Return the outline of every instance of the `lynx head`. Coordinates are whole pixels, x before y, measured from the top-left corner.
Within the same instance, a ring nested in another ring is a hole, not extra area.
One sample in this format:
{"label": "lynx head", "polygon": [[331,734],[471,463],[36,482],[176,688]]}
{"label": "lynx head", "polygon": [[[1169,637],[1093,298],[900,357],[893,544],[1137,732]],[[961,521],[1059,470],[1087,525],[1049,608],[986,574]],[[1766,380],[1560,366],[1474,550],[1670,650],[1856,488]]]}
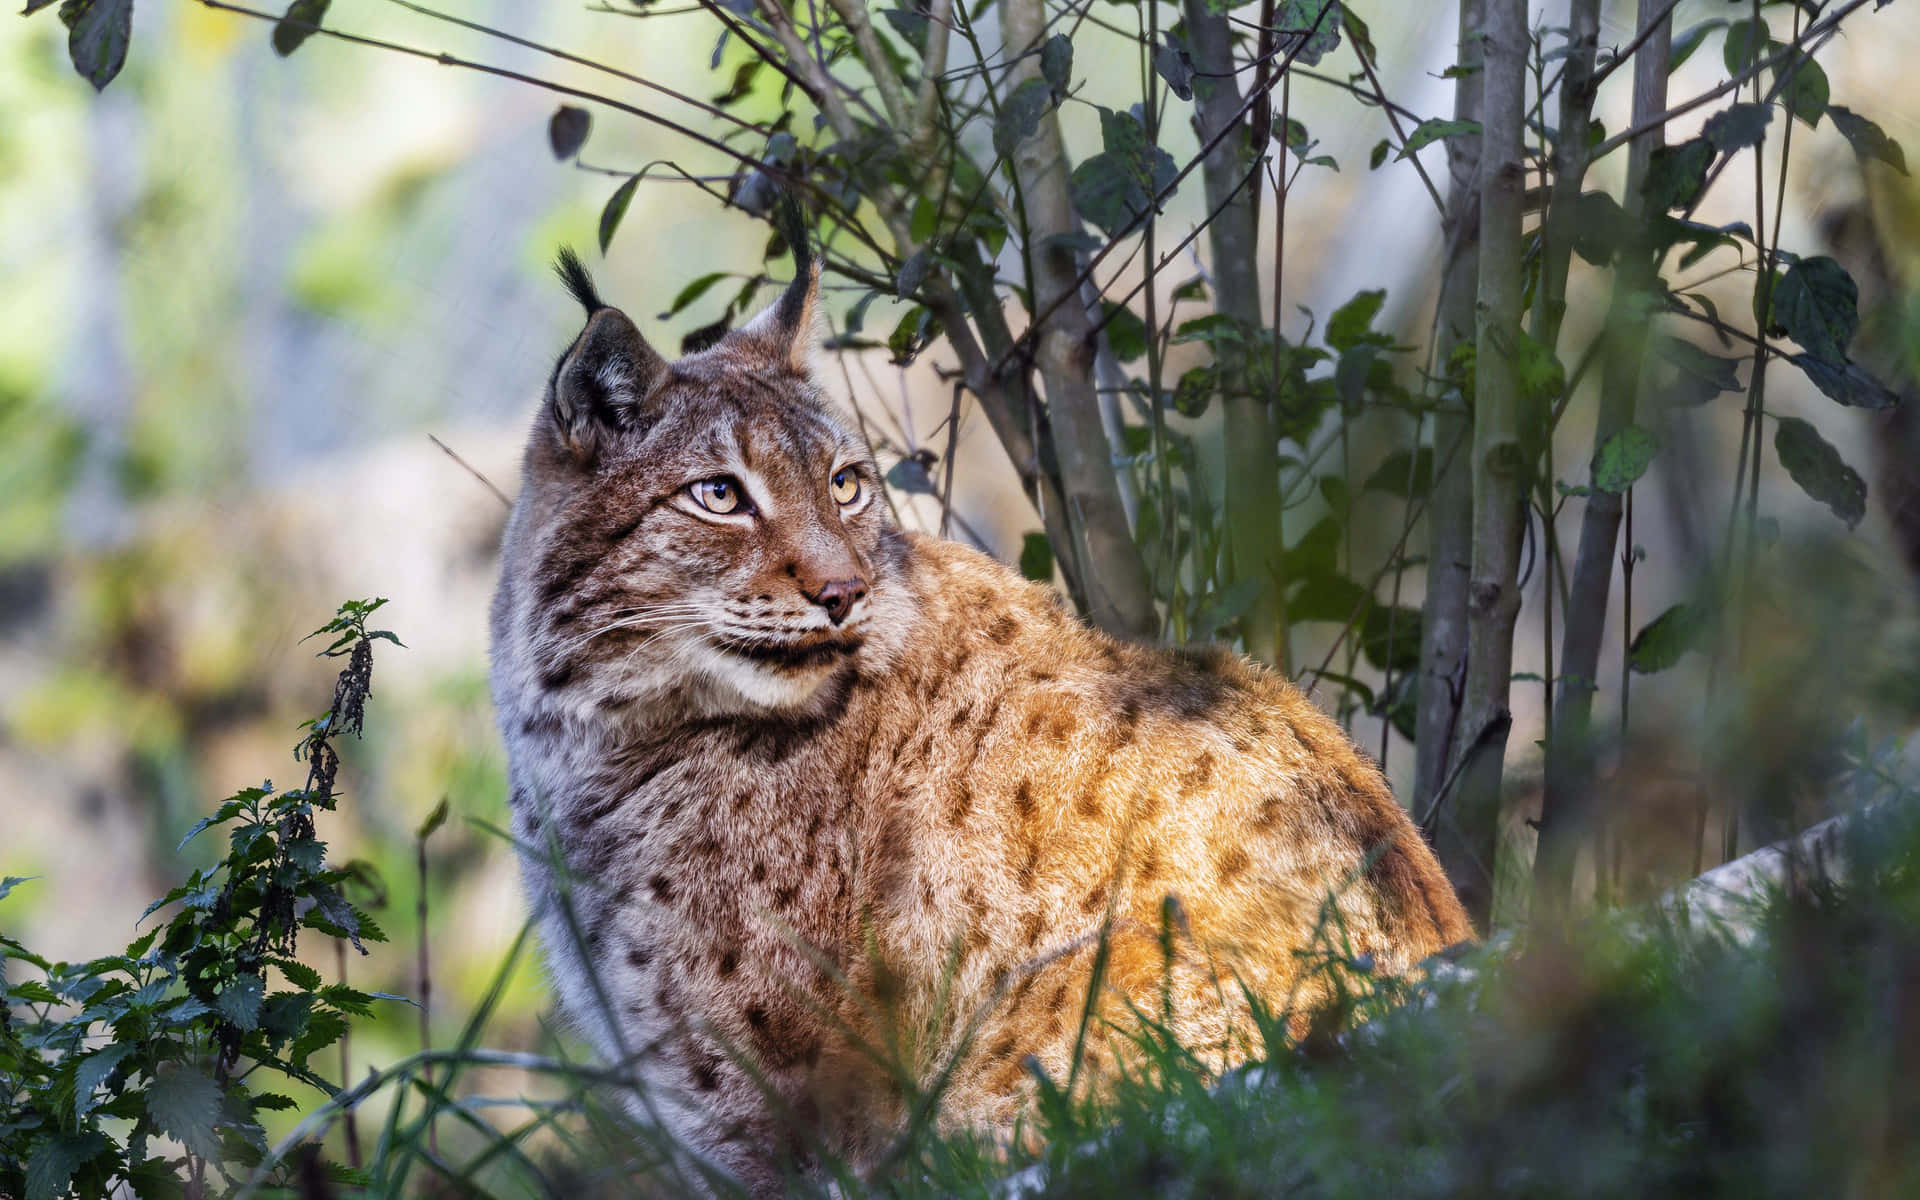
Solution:
{"label": "lynx head", "polygon": [[503,575],[494,610],[496,684],[543,706],[646,711],[663,704],[708,714],[779,710],[802,713],[839,693],[827,684],[880,666],[900,644],[912,606],[899,563],[905,547],[885,516],[880,477],[863,441],[830,412],[808,372],[819,271],[796,240],[797,277],[772,306],[710,347],[669,363],[648,344],[627,314],[604,303],[573,254],[562,252],[557,270],[587,312],[587,322],[554,369],[526,451],[523,486],[503,545]]}

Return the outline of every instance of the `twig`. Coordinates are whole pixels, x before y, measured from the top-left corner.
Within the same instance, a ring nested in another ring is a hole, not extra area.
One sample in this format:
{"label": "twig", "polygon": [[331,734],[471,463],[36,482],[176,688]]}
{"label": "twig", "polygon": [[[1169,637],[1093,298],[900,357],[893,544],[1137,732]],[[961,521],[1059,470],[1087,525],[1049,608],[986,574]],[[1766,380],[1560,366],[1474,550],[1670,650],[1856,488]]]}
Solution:
{"label": "twig", "polygon": [[1393,106],[1388,104],[1373,64],[1369,60],[1366,54],[1356,47],[1355,52],[1375,96],[1380,103],[1396,138],[1400,143],[1405,156],[1412,164],[1429,193],[1437,211],[1444,217],[1445,205],[1435,185],[1419,158],[1418,154],[1408,149],[1408,141]]}
{"label": "twig", "polygon": [[1619,67],[1631,60],[1633,56],[1677,6],[1681,0],[1668,0],[1664,8],[1650,15],[1641,25],[1634,38],[1625,46],[1617,50],[1606,64],[1596,69],[1591,78],[1591,84],[1595,89]]}
{"label": "twig", "polygon": [[435,9],[411,0],[388,0],[388,2],[424,16],[499,39],[638,85],[681,102],[720,120],[731,123],[740,128],[762,134],[767,133],[764,128],[735,116],[712,104],[704,102],[639,75],[477,22]]}
{"label": "twig", "polygon": [[511,510],[512,502],[506,494],[437,437],[429,433],[428,438],[450,458],[484,486],[507,508]]}
{"label": "twig", "polygon": [[786,173],[779,168],[660,115],[602,94],[453,55],[325,27],[319,24],[220,0],[197,0],[205,8],[228,12],[278,24],[284,24],[348,43],[365,46],[511,80],[555,93],[596,102],[664,127],[718,152],[739,163],[785,177]]}

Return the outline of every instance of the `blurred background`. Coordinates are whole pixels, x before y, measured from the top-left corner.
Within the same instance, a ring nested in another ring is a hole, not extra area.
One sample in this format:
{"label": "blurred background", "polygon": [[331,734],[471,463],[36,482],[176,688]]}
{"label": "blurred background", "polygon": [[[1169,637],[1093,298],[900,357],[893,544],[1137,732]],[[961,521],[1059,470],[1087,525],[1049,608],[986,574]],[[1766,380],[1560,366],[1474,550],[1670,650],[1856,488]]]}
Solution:
{"label": "blurred background", "polygon": [[[486,692],[486,612],[505,507],[459,460],[511,496],[523,433],[551,365],[580,319],[546,270],[559,245],[593,248],[602,207],[624,175],[659,157],[723,177],[724,162],[668,130],[601,108],[578,164],[555,161],[546,128],[559,97],[515,82],[319,38],[285,61],[271,52],[268,24],[185,1],[140,6],[127,71],[99,96],[67,66],[64,29],[51,19],[0,18],[0,407],[0,874],[42,876],[7,901],[7,930],[54,957],[77,959],[122,947],[140,910],[215,847],[174,848],[194,818],[236,787],[303,774],[290,757],[298,722],[325,709],[333,668],[299,640],[350,597],[390,597],[379,618],[408,648],[380,647],[366,742],[348,749],[343,810],[323,829],[337,859],[364,859],[384,883],[388,931],[410,942],[417,891],[411,831],[445,797],[455,816],[430,843],[429,925],[446,1020],[465,1012],[521,927],[522,908],[509,849],[482,825],[505,823],[502,757]],[[1646,821],[1670,820],[1659,797],[1691,794],[1705,772],[1767,772],[1767,722],[1872,720],[1900,729],[1916,712],[1915,588],[1880,491],[1920,444],[1882,417],[1833,407],[1792,371],[1774,371],[1769,410],[1806,413],[1877,490],[1855,536],[1770,470],[1761,506],[1778,538],[1760,587],[1773,598],[1734,718],[1746,733],[1707,753],[1699,662],[1636,694],[1635,729],[1662,749],[1621,791],[1648,798]],[[1298,333],[1362,287],[1387,289],[1386,327],[1423,341],[1438,274],[1438,221],[1408,163],[1366,168],[1385,119],[1338,88],[1300,83],[1292,110],[1340,168],[1307,170],[1290,198],[1284,293],[1302,306]],[[1909,179],[1862,171],[1831,125],[1796,132],[1782,244],[1837,255],[1855,272],[1890,376],[1911,369],[1920,227]],[[712,271],[759,272],[765,227],[660,174],[641,185],[604,261],[589,255],[605,292],[664,347],[713,318],[727,286],[661,320],[685,284]],[[1632,539],[1647,552],[1634,577],[1636,625],[1687,596],[1721,531],[1739,413],[1730,399],[1686,415],[1641,498]],[[494,0],[453,11],[703,97],[722,93],[738,56],[697,7],[640,19],[588,4],[512,5]],[[884,445],[883,467],[919,449],[948,455],[949,357],[940,346],[905,369],[880,352],[820,363],[829,391],[857,403]],[[1896,8],[1822,52],[1835,94],[1920,154],[1920,23]],[[375,0],[342,0],[330,25],[619,95],[699,128],[699,117],[619,81]],[[983,419],[971,415],[952,432],[959,534],[1010,560],[1036,522]],[[1395,101],[1425,116],[1451,106],[1452,7],[1364,5]],[[1123,106],[1139,92],[1132,52],[1091,20],[1075,39],[1084,96]],[[531,1043],[545,1002],[537,972],[521,970],[490,1042]],[[1508,759],[1521,789],[1538,759],[1539,687],[1519,687]],[[411,953],[395,945],[350,968],[357,986],[410,994]],[[1754,182],[1728,174],[1698,215],[1709,223],[1751,219]],[[1605,275],[1575,262],[1569,331],[1598,326]],[[1413,765],[1403,739],[1362,716],[1354,730],[1399,782]],[[354,1051],[376,1063],[412,1047],[412,1017],[399,1015]],[[1582,463],[1592,426],[1583,393],[1562,425],[1566,463]],[[1673,96],[1690,96],[1722,77],[1710,51],[1675,74]],[[1738,312],[1748,284],[1703,270],[1696,289]],[[1063,112],[1070,147],[1098,144],[1097,113],[1075,105]],[[1358,457],[1379,459],[1392,442],[1368,415],[1353,430]],[[1175,197],[1165,228],[1189,228],[1204,211],[1197,186]],[[1522,624],[1514,670],[1542,671],[1542,635]],[[1620,5],[1603,25],[1602,46],[1631,40],[1632,11]],[[1676,27],[1728,11],[1718,0],[1687,0]],[[907,524],[938,525],[925,497],[900,496]],[[883,297],[866,316],[868,330],[890,329],[898,313]],[[1616,154],[1588,185],[1618,188]],[[836,328],[861,292],[829,299]],[[1522,622],[1538,621],[1536,570]],[[1170,148],[1184,162],[1194,139],[1182,129]],[[1607,126],[1625,128],[1623,88]]]}

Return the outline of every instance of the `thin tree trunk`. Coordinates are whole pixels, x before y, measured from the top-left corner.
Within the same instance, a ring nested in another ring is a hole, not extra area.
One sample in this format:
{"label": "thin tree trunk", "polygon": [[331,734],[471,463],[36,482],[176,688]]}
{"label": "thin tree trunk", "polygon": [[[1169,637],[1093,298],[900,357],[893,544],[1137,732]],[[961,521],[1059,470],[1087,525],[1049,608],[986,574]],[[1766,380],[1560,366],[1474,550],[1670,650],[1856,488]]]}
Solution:
{"label": "thin tree trunk", "polygon": [[1481,197],[1482,233],[1478,287],[1476,385],[1472,449],[1474,516],[1472,568],[1468,586],[1469,653],[1459,741],[1459,783],[1439,827],[1436,848],[1469,914],[1484,928],[1491,914],[1515,622],[1519,607],[1517,569],[1524,516],[1526,464],[1519,435],[1520,400],[1517,367],[1523,280],[1521,235],[1525,171],[1523,154],[1526,61],[1529,43],[1526,0],[1488,0],[1483,28],[1485,49]]}
{"label": "thin tree trunk", "polygon": [[[1034,135],[1022,141],[1011,156],[1025,206],[1027,223],[1025,246],[1034,285],[1034,312],[1052,312],[1036,341],[1036,361],[1044,386],[1068,517],[1073,527],[1090,620],[1104,629],[1137,637],[1152,637],[1159,626],[1143,562],[1126,519],[1093,379],[1092,323],[1074,291],[1077,273],[1072,250],[1057,239],[1083,228],[1069,196],[1067,161],[1056,112],[1048,112]],[[1040,0],[1002,0],[1002,41],[1012,54],[1038,47],[1045,37],[1047,17]],[[1028,79],[1039,77],[1038,55],[1028,54],[1011,68],[1003,84],[1009,94]]]}
{"label": "thin tree trunk", "polygon": [[[1254,388],[1248,343],[1220,344],[1225,456],[1225,492],[1228,545],[1236,578],[1258,581],[1262,589],[1243,617],[1242,630],[1248,654],[1270,664],[1277,663],[1280,617],[1274,568],[1280,548],[1276,536],[1280,512],[1276,439],[1264,397]],[[1202,165],[1207,208],[1216,214],[1208,227],[1217,308],[1250,334],[1264,325],[1258,265],[1258,236],[1255,220],[1257,181],[1248,180],[1247,153],[1237,137],[1222,138]],[[1225,12],[1205,0],[1185,0],[1187,38],[1195,69],[1194,90],[1200,137],[1203,143],[1238,118],[1242,100],[1234,76],[1232,35]]]}
{"label": "thin tree trunk", "polygon": [[[1569,592],[1556,702],[1557,721],[1548,756],[1535,869],[1535,899],[1548,912],[1564,910],[1570,901],[1575,859],[1593,833],[1592,778],[1595,767],[1591,710],[1606,623],[1616,544],[1624,497],[1595,489],[1587,497]],[[1606,360],[1594,438],[1594,452],[1634,420],[1648,326],[1645,306],[1639,299],[1653,283],[1655,263],[1643,252],[1629,250],[1620,258],[1608,321]],[[1671,30],[1670,5],[1661,0],[1639,0],[1640,22],[1658,21],[1636,54],[1632,121],[1638,126],[1665,110]],[[1642,215],[1641,190],[1654,149],[1662,143],[1662,130],[1655,125],[1630,142],[1625,207],[1631,215]]]}
{"label": "thin tree trunk", "polygon": [[1572,0],[1568,15],[1567,54],[1559,86],[1559,116],[1552,153],[1553,178],[1543,240],[1541,279],[1536,291],[1532,330],[1534,338],[1548,348],[1556,348],[1566,308],[1566,291],[1576,220],[1576,201],[1582,190],[1591,149],[1589,141],[1595,87],[1594,78],[1601,0]]}
{"label": "thin tree trunk", "polygon": [[[1456,738],[1467,651],[1467,591],[1472,549],[1472,478],[1470,459],[1471,420],[1465,404],[1442,397],[1433,417],[1433,475],[1427,510],[1428,556],[1416,725],[1416,761],[1413,812],[1424,815],[1433,811],[1450,764],[1452,744]],[[1445,259],[1435,321],[1431,374],[1444,377],[1456,345],[1473,337],[1478,274],[1480,146],[1476,138],[1454,138],[1447,141],[1450,182],[1443,227]],[[1458,23],[1458,62],[1465,68],[1480,65],[1483,0],[1461,0]],[[1454,117],[1460,121],[1480,121],[1484,86],[1478,71],[1469,72],[1456,83]]]}
{"label": "thin tree trunk", "polygon": [[[1105,329],[1095,339],[1095,377],[1103,426],[1111,452],[1117,460],[1128,455],[1125,437],[1125,407],[1123,399],[1130,387],[1128,375],[1112,349]],[[1138,499],[1131,476],[1125,470],[1116,470],[1115,477],[1125,515],[1130,529],[1136,525],[1138,517]],[[1082,298],[1091,319],[1099,318],[1101,297],[1098,286],[1089,274],[1081,286]],[[1084,263],[1076,261],[1076,271],[1084,271]]]}
{"label": "thin tree trunk", "polygon": [[962,239],[949,251],[957,263],[953,272],[960,295],[947,303],[936,289],[929,307],[948,329],[948,321],[959,322],[964,333],[968,312],[979,329],[980,345],[967,338],[950,338],[960,356],[966,383],[979,399],[993,429],[1020,476],[1028,496],[1039,514],[1070,596],[1083,613],[1088,608],[1078,550],[1059,484],[1050,424],[1028,385],[1030,375],[991,377],[989,356],[996,361],[1010,352],[1016,342],[1001,308],[993,265],[982,259],[976,242]]}

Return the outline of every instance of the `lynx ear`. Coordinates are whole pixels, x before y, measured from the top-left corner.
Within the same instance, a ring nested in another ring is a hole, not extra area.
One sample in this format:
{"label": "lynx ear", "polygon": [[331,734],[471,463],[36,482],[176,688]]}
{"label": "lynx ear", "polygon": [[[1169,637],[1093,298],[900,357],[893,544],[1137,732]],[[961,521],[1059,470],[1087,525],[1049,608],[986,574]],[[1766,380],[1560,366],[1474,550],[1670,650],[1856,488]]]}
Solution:
{"label": "lynx ear", "polygon": [[548,391],[554,427],[562,442],[578,457],[590,458],[610,435],[640,426],[640,408],[666,363],[646,342],[635,325],[623,312],[602,303],[586,272],[570,251],[562,251],[557,267],[565,283],[589,314],[585,327],[558,362]]}
{"label": "lynx ear", "polygon": [[819,283],[819,264],[812,254],[804,215],[798,202],[789,194],[782,194],[776,208],[776,220],[792,251],[795,265],[795,278],[775,302],[734,333],[734,340],[789,370],[805,373],[816,342],[816,320]]}
{"label": "lynx ear", "polygon": [[735,332],[733,340],[752,349],[756,354],[792,371],[805,373],[817,342],[816,323],[819,277],[818,262],[804,261],[793,281],[776,301]]}

